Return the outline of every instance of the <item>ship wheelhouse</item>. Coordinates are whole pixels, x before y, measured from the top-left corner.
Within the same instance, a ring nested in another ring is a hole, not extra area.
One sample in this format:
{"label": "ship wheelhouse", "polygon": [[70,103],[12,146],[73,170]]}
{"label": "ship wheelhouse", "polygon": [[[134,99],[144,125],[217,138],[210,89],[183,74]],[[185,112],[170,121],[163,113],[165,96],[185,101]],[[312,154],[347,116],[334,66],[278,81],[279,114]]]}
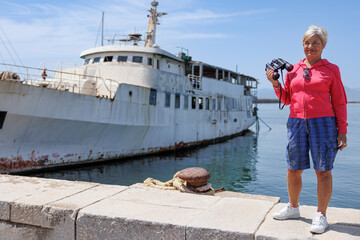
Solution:
{"label": "ship wheelhouse", "polygon": [[148,67],[162,71],[181,75],[185,75],[185,61],[182,59],[157,47],[145,47],[122,45],[108,45],[110,46],[105,46],[89,49],[81,53],[81,58],[84,58],[84,66],[94,67],[99,66],[93,64],[98,64],[102,66],[107,66],[104,64],[119,65],[123,64],[129,66],[139,66]]}
{"label": "ship wheelhouse", "polygon": [[[176,109],[191,109],[215,111],[250,111],[253,107],[253,98],[256,98],[256,91],[258,82],[255,78],[226,69],[198,61],[192,61],[191,57],[183,53],[179,53],[178,57],[158,47],[146,47],[122,45],[109,45],[86,50],[81,53],[81,56],[84,60],[84,74],[91,72],[94,74],[98,73],[120,84],[126,84],[144,87],[149,89],[150,95],[148,104],[166,107],[173,107]],[[249,99],[244,100],[242,96],[249,96]]]}

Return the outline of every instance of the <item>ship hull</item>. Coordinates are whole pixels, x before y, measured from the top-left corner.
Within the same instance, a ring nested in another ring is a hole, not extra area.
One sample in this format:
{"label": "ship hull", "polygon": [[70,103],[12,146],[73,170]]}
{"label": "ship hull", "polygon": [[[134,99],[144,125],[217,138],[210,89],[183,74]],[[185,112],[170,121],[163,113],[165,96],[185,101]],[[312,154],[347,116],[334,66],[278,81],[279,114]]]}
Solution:
{"label": "ship hull", "polygon": [[[0,80],[0,111],[6,113],[0,132],[0,172],[19,172],[109,160],[179,149],[191,146],[208,143],[238,134],[252,125],[255,121],[255,117],[247,111],[210,111],[167,108],[145,104],[149,97],[149,89],[128,84],[120,84],[114,99],[103,98],[22,84],[15,81],[4,81]],[[129,101],[128,92],[132,93]]]}

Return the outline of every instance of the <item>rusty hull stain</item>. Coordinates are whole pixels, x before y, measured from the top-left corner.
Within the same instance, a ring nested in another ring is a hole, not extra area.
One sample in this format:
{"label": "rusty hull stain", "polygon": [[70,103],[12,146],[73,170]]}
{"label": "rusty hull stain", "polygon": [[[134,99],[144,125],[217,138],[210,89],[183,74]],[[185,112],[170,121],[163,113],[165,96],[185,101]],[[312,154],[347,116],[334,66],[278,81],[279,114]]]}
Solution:
{"label": "rusty hull stain", "polygon": [[[83,164],[116,160],[123,158],[142,156],[166,152],[170,152],[177,151],[181,149],[198,147],[220,142],[225,140],[230,139],[243,134],[244,131],[232,135],[199,141],[196,141],[184,143],[183,141],[176,143],[173,145],[165,147],[156,147],[144,149],[140,149],[136,152],[124,154],[112,153],[111,151],[105,152],[97,152],[96,158],[91,158],[90,155],[93,153],[91,149],[90,151],[89,159],[83,159],[77,154],[72,154],[74,153],[67,154],[62,157],[59,153],[55,153],[48,155],[42,155],[37,157],[34,150],[29,156],[29,160],[24,160],[22,156],[18,156],[13,158],[0,158],[0,173],[4,173],[15,172],[19,173],[33,170],[37,170],[49,168],[54,169],[58,167],[81,165]],[[76,157],[77,161],[70,159]],[[52,159],[48,159],[50,155]],[[58,160],[53,159],[58,158]],[[69,158],[66,160],[64,159]]]}
{"label": "rusty hull stain", "polygon": [[32,160],[23,160],[21,156],[13,159],[4,158],[0,158],[0,172],[7,171],[15,169],[20,169],[38,167],[43,166],[45,165],[45,161],[41,160],[36,161]]}

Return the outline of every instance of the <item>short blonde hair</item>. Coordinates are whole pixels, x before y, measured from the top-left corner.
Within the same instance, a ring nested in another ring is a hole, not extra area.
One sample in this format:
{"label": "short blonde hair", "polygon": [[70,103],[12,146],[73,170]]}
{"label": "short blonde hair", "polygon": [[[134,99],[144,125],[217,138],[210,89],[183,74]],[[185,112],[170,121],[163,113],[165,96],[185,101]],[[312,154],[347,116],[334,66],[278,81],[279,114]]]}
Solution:
{"label": "short blonde hair", "polygon": [[323,28],[319,26],[312,25],[310,26],[309,26],[303,37],[302,43],[303,41],[303,43],[307,40],[314,35],[318,35],[321,40],[321,41],[324,47],[326,45],[327,41],[328,34],[326,30]]}

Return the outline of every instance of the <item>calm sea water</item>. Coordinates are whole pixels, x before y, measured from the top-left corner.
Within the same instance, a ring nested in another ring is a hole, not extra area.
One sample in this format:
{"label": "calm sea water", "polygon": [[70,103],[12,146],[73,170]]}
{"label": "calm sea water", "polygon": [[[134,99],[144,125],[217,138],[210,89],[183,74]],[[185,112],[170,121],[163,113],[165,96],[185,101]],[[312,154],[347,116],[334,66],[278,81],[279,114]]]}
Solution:
{"label": "calm sea water", "polygon": [[[96,182],[106,184],[129,185],[144,181],[148,176],[164,181],[171,179],[176,172],[187,167],[202,167],[208,170],[211,176],[210,181],[214,188],[223,187],[227,190],[253,194],[276,196],[280,197],[282,202],[288,202],[286,182],[286,161],[285,157],[286,135],[286,123],[289,112],[288,108],[279,111],[277,104],[259,104],[259,117],[271,127],[271,132],[267,126],[260,122],[260,130],[257,135],[254,126],[246,134],[219,144],[215,144],[193,150],[185,151],[174,154],[148,157],[129,160],[121,160],[117,162],[88,167],[84,167],[68,170],[36,174],[32,176],[61,179]],[[360,104],[348,104],[348,147],[337,155],[333,172],[334,184],[330,206],[360,209],[360,185],[359,181],[360,163],[359,151],[360,147],[360,123],[357,119],[360,115]],[[317,205],[316,188],[316,177],[313,168],[303,172],[303,189],[299,200],[302,205]]]}

